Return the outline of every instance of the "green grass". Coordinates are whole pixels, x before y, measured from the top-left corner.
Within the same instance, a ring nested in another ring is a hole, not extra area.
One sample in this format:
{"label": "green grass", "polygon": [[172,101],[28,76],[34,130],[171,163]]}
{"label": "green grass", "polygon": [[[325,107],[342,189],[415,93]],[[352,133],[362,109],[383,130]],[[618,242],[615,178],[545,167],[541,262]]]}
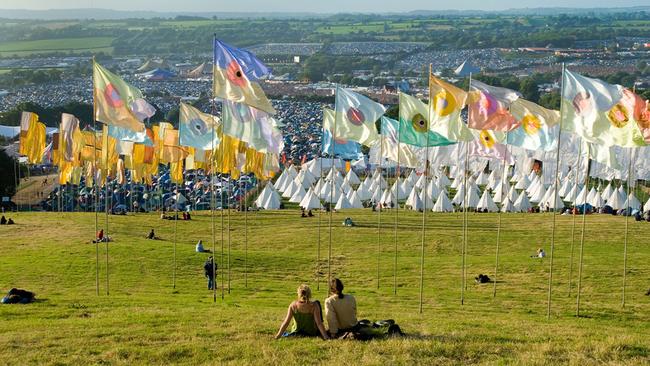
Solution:
{"label": "green grass", "polygon": [[[27,213],[9,214],[19,224],[0,227],[0,288],[20,287],[36,291],[39,302],[29,305],[0,305],[0,348],[5,360],[20,360],[20,364],[322,364],[508,364],[531,365],[554,364],[647,364],[650,360],[649,332],[650,298],[643,295],[648,288],[650,250],[647,244],[648,223],[629,221],[627,306],[621,309],[624,217],[587,216],[582,289],[582,317],[575,318],[578,244],[574,254],[573,292],[568,296],[572,217],[558,216],[554,264],[552,318],[546,321],[549,261],[528,258],[540,246],[550,252],[551,214],[503,214],[497,297],[492,297],[492,285],[475,285],[472,278],[481,272],[493,277],[497,220],[496,214],[470,214],[465,301],[461,307],[461,214],[429,214],[425,245],[424,312],[418,313],[419,293],[421,214],[400,210],[399,215],[396,290],[393,294],[394,212],[382,212],[379,289],[377,285],[377,214],[366,210],[351,210],[333,215],[331,274],[343,279],[347,291],[357,297],[359,317],[373,319],[395,318],[409,337],[373,342],[272,339],[299,284],[308,282],[321,302],[327,294],[323,284],[327,276],[328,216],[322,216],[320,262],[316,262],[319,218],[302,219],[296,210],[280,212],[248,213],[248,271],[244,273],[244,214],[231,213],[230,288],[221,300],[222,278],[216,304],[202,274],[202,264],[207,255],[193,252],[195,242],[200,239],[212,249],[210,214],[198,212],[190,222],[178,221],[176,289],[172,288],[174,222],[157,219],[157,215],[109,216],[108,233],[115,241],[108,244],[110,296],[106,296],[106,245],[100,244],[100,296],[95,295],[95,245],[89,243],[93,235],[95,214],[71,213]],[[221,215],[215,217],[217,259],[228,286],[228,234],[221,242]],[[352,228],[340,227],[340,222],[349,215],[359,226]],[[147,241],[142,238],[153,227],[161,241]],[[99,227],[106,227],[103,214],[99,216]],[[580,239],[580,217],[574,237]]]}
{"label": "green grass", "polygon": [[30,41],[4,42],[0,42],[0,56],[5,56],[16,55],[23,56],[42,53],[65,52],[85,52],[89,51],[100,52],[112,51],[111,44],[114,38],[110,37],[85,37],[83,38],[66,38],[42,40]]}

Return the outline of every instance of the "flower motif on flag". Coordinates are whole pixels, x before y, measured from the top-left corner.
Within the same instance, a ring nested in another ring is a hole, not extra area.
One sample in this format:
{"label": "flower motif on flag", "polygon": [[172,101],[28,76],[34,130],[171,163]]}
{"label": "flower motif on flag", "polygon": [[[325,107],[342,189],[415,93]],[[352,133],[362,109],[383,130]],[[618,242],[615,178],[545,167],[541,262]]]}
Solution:
{"label": "flower motif on flag", "polygon": [[582,116],[586,116],[590,114],[594,108],[594,107],[590,93],[586,91],[577,93],[572,102],[573,106],[575,109],[578,115]]}
{"label": "flower motif on flag", "polygon": [[424,133],[428,130],[428,122],[425,117],[421,114],[420,113],[416,113],[411,119],[411,123],[415,131],[419,132]]}
{"label": "flower motif on flag", "polygon": [[234,60],[228,64],[226,72],[227,77],[229,81],[236,85],[240,87],[244,87],[247,83],[247,79],[245,77],[240,65]]}
{"label": "flower motif on flag", "polygon": [[614,127],[621,128],[625,126],[630,120],[630,116],[627,108],[620,103],[617,103],[607,114],[608,118]]}
{"label": "flower motif on flag", "polygon": [[117,90],[113,85],[114,84],[108,83],[110,84],[107,84],[104,90],[104,95],[109,105],[114,108],[119,108],[125,105],[119,94]]}
{"label": "flower motif on flag", "polygon": [[482,130],[480,134],[480,135],[479,139],[482,145],[489,149],[490,149],[495,146],[495,141],[494,139],[488,130]]}
{"label": "flower motif on flag", "polygon": [[435,95],[433,99],[435,113],[439,116],[444,116],[448,115],[452,113],[456,107],[456,101],[451,93],[447,93],[444,89]]}
{"label": "flower motif on flag", "polygon": [[527,135],[534,135],[538,133],[541,127],[541,123],[539,119],[535,116],[531,114],[526,114],[522,119],[522,126]]}
{"label": "flower motif on flag", "polygon": [[353,124],[359,126],[363,124],[365,120],[365,117],[363,113],[360,109],[353,107],[351,107],[347,110],[346,115],[348,120]]}

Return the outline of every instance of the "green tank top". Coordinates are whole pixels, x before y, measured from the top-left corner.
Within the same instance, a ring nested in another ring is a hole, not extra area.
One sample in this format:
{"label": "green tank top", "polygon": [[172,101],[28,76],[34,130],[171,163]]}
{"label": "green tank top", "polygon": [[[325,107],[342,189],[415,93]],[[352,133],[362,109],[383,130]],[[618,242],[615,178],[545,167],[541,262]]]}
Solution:
{"label": "green tank top", "polygon": [[312,336],[319,336],[319,331],[316,325],[313,313],[301,313],[296,309],[293,313],[293,323],[292,327],[291,332],[297,332],[305,335]]}

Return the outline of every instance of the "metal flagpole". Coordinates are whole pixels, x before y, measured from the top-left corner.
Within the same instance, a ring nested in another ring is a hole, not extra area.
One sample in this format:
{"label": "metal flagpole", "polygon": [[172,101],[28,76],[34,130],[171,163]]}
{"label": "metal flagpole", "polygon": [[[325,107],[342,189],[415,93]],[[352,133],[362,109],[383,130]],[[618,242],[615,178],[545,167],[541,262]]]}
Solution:
{"label": "metal flagpole", "polygon": [[401,128],[401,123],[402,122],[398,121],[398,129],[397,133],[398,137],[397,158],[397,164],[395,174],[395,180],[394,184],[395,188],[395,212],[394,235],[394,259],[393,268],[394,296],[397,292],[397,265],[398,253],[397,236],[399,221],[399,194],[400,178],[401,174],[400,169],[400,162]]}
{"label": "metal flagpole", "polygon": [[425,238],[426,234],[425,224],[426,226],[426,214],[428,209],[426,205],[427,200],[428,188],[429,155],[429,132],[431,121],[431,117],[432,95],[430,81],[430,75],[432,71],[432,65],[430,62],[429,67],[429,74],[427,75],[427,79],[429,87],[429,108],[427,108],[427,123],[425,155],[424,172],[423,174],[424,178],[424,191],[422,203],[423,205],[422,225],[421,232],[421,242],[420,275],[419,312],[423,313],[423,295],[424,273]]}
{"label": "metal flagpole", "polygon": [[[552,223],[551,246],[550,261],[549,280],[547,302],[547,319],[550,319],[551,311],[552,289],[552,284],[553,264],[556,228],[556,217],[557,201],[559,185],[560,157],[561,136],[563,112],[562,104],[561,103],[560,112],[560,120],[558,130],[558,136],[556,158],[555,187],[555,193],[553,199],[553,218]],[[564,82],[565,66],[562,62],[562,80],[561,95],[563,92]]]}
{"label": "metal flagpole", "polygon": [[[211,209],[211,223],[212,245],[212,258],[213,256],[212,265],[213,303],[216,303],[217,294],[216,285],[216,273],[217,269],[215,260],[216,250],[216,244],[215,221],[214,209],[216,204],[216,200],[214,187],[215,169],[214,163],[215,159],[215,147],[214,143],[216,131],[216,125],[212,124],[212,143],[211,141],[212,148],[210,156],[210,173]],[[216,62],[216,59],[214,51],[214,45],[216,41],[216,32],[213,36],[213,69]],[[213,116],[216,112],[215,99],[213,99],[211,104]],[[214,72],[213,74],[213,98],[214,96]]]}
{"label": "metal flagpole", "polygon": [[[572,296],[571,295],[572,285],[572,279],[574,256],[575,228],[576,218],[576,214],[572,212],[572,222],[571,243],[570,256],[569,279],[569,286],[568,297]],[[576,187],[578,181],[582,158],[582,149],[583,141],[579,145],[579,149],[577,166],[576,173]],[[574,207],[575,210],[575,204]]]}
{"label": "metal flagpole", "polygon": [[632,151],[633,150],[629,149],[629,162],[628,171],[627,194],[627,199],[625,223],[624,248],[624,259],[623,278],[622,297],[622,301],[621,306],[625,308],[626,285],[627,263],[628,232],[629,225],[630,207],[630,196],[632,193],[631,180],[632,182],[632,155]]}
{"label": "metal flagpole", "polygon": [[[577,295],[576,310],[576,316],[580,316],[580,309],[581,287],[582,274],[583,262],[584,242],[585,234],[586,210],[586,202],[583,203],[582,224],[581,240],[580,243],[579,266],[578,291]],[[590,167],[589,157],[590,155],[590,149],[588,146],[587,150],[587,154],[588,158],[586,162],[585,193],[585,201],[590,179],[589,175]]]}
{"label": "metal flagpole", "polygon": [[[108,207],[109,203],[108,192],[108,181],[109,179],[108,174],[108,170],[107,170],[105,186],[105,229],[106,227],[105,233],[106,264],[106,294],[109,295],[109,248],[108,243],[109,239],[108,234]],[[102,147],[108,149],[108,146]]]}
{"label": "metal flagpole", "polygon": [[[331,265],[332,243],[332,228],[333,202],[333,196],[335,176],[334,169],[334,150],[330,155],[332,179],[330,181],[329,220],[329,232],[328,255],[328,279],[327,286],[329,295],[329,285],[331,282]],[[332,135],[332,139],[334,144],[334,137],[336,133],[336,129],[338,117],[338,113],[336,103],[337,99],[335,95],[335,114],[334,125]],[[336,93],[338,96],[338,85]]]}
{"label": "metal flagpole", "polygon": [[[176,254],[177,240],[177,233],[178,211],[178,195],[175,204],[175,209],[174,230],[173,252],[173,287],[175,290],[176,286],[176,282],[177,258]],[[179,195],[179,193],[176,194]]]}
{"label": "metal flagpole", "polygon": [[[94,83],[94,72],[93,73],[93,121],[93,158],[92,173],[91,175],[93,179],[94,197],[95,225],[94,238],[95,236],[96,262],[96,295],[99,295],[99,241],[97,236],[98,230],[98,210],[99,186],[96,177],[97,164],[96,157],[97,148],[96,117],[96,103]],[[94,70],[95,66],[95,58],[94,55],[92,61]]]}
{"label": "metal flagpole", "polygon": [[[504,195],[508,193],[504,192],[507,175],[507,162],[509,145],[507,144],[504,158],[502,170],[502,181],[500,186],[501,194],[501,208],[498,213],[498,222],[496,244],[495,264],[495,268],[493,286],[493,297],[496,297],[496,290],[497,278],[499,263],[500,236],[501,232],[502,214],[502,210],[504,203]],[[508,132],[506,132],[506,141],[507,143]]]}
{"label": "metal flagpole", "polygon": [[[225,147],[221,149],[221,162],[222,174],[220,178],[220,198],[221,208],[220,212],[221,232],[221,251],[220,255],[221,259],[220,262],[223,268],[225,250],[224,246],[225,242],[224,239],[224,201],[223,197],[224,193],[223,174],[225,163]],[[221,281],[222,286],[221,291],[221,299],[223,300],[225,296],[225,283],[224,274],[222,268]],[[223,144],[223,125],[220,138],[221,144]],[[230,175],[228,175],[228,181],[230,181]],[[224,106],[222,102],[222,112]]]}
{"label": "metal flagpole", "polygon": [[231,203],[230,196],[232,192],[231,190],[232,186],[232,180],[230,176],[229,176],[227,193],[227,197],[226,197],[228,209],[227,214],[227,227],[228,253],[227,257],[228,269],[227,273],[228,277],[228,295],[231,291]]}
{"label": "metal flagpole", "polygon": [[244,238],[244,270],[245,288],[247,288],[248,283],[247,279],[248,267],[248,225],[247,214],[248,210],[247,203],[246,198],[247,200],[247,184],[248,183],[244,182],[244,192],[243,199],[244,219],[245,223]]}
{"label": "metal flagpole", "polygon": [[382,210],[381,197],[382,185],[381,183],[383,178],[382,169],[382,165],[381,165],[383,158],[384,131],[383,130],[380,136],[380,144],[379,169],[379,185],[380,197],[379,202],[374,203],[378,206],[378,221],[377,252],[377,287],[379,290],[380,284],[380,271],[381,249],[381,214]]}
{"label": "metal flagpole", "polygon": [[[321,233],[322,211],[322,206],[319,211],[318,222],[317,247],[316,277],[317,285],[317,289],[320,290],[320,263],[321,241]],[[316,192],[320,206],[320,189],[322,189],[324,183],[323,180],[323,169],[322,165],[323,161],[322,147],[324,135],[324,128],[322,129],[321,144],[321,153],[319,158],[320,174],[320,178],[319,182],[320,186],[319,192]]]}
{"label": "metal flagpole", "polygon": [[[466,286],[466,258],[467,236],[468,235],[467,228],[468,224],[467,207],[467,200],[468,196],[467,187],[467,172],[469,168],[469,142],[465,142],[465,160],[463,176],[463,198],[462,202],[463,206],[463,229],[462,227],[463,236],[461,254],[462,259],[461,260],[461,305],[464,305],[464,293]],[[471,89],[472,73],[470,73],[469,78],[468,91],[472,90]],[[468,120],[470,115],[468,112]]]}

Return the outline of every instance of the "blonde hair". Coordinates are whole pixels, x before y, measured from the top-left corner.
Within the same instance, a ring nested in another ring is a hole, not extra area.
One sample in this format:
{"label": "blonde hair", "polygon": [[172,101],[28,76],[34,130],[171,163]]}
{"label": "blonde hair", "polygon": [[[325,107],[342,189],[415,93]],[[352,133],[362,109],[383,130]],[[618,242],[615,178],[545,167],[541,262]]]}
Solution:
{"label": "blonde hair", "polygon": [[311,290],[309,286],[305,284],[301,284],[298,288],[297,291],[298,299],[303,302],[308,302],[311,297]]}

